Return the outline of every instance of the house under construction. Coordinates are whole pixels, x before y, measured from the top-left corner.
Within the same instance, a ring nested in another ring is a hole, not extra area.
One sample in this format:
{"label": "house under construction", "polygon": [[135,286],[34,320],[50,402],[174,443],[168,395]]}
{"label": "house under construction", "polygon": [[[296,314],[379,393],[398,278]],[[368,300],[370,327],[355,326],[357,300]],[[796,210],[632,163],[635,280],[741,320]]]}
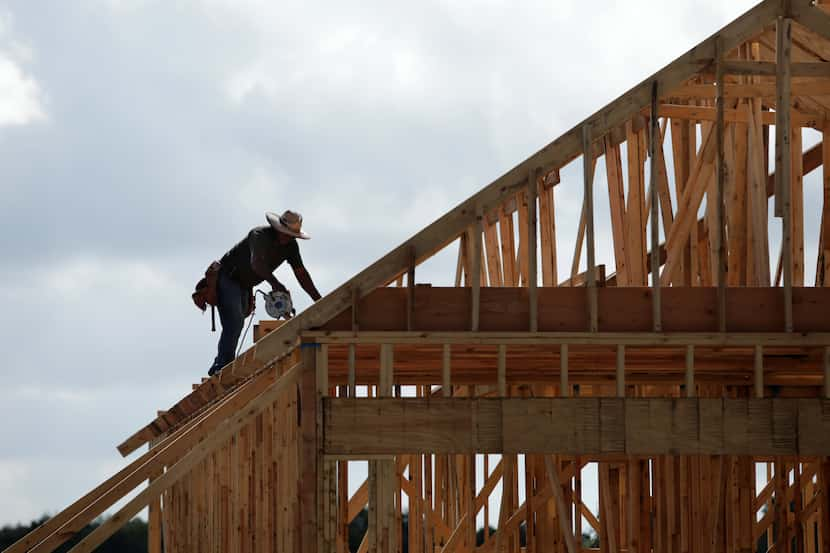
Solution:
{"label": "house under construction", "polygon": [[[127,466],[6,551],[51,552],[124,497],[137,492],[71,551],[88,553],[144,508],[149,507],[150,551],[347,553],[350,522],[367,507],[368,529],[358,551],[377,553],[583,552],[582,529],[593,528],[602,553],[748,553],[759,550],[830,553],[830,289],[830,126],[830,8],[807,0],[766,0],[510,170],[291,320],[261,323],[253,347],[117,447],[123,455],[150,447]],[[577,243],[558,242],[554,200],[559,187],[583,191]],[[417,283],[418,265],[448,246],[459,251],[454,288]],[[594,217],[608,217],[612,231],[613,258],[596,260]],[[823,201],[805,204],[804,176],[821,170]],[[557,267],[557,249],[574,249],[572,266]],[[610,213],[595,211],[594,197],[606,193]],[[572,162],[583,170],[571,181],[559,175]],[[368,478],[354,482],[358,461],[368,461]],[[816,256],[816,274],[804,275],[807,256]],[[590,493],[582,481],[590,469],[596,478]]]}

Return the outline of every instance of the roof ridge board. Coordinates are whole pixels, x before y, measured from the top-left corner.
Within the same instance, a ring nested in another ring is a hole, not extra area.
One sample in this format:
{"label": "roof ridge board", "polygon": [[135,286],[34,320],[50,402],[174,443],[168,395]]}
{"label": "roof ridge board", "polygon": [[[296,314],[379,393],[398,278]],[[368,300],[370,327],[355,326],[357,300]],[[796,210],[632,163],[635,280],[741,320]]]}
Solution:
{"label": "roof ridge board", "polygon": [[[243,354],[244,362],[239,357],[223,371],[222,384],[231,383],[237,378],[248,376],[292,350],[301,331],[321,325],[351,305],[354,292],[361,297],[407,268],[414,248],[416,262],[449,244],[475,220],[477,208],[486,211],[496,206],[525,186],[531,171],[556,169],[580,155],[582,148],[582,128],[589,124],[593,138],[598,138],[635,115],[650,102],[653,81],[657,81],[659,96],[682,83],[713,62],[718,45],[724,51],[728,51],[750,38],[782,12],[782,0],[764,0],[563,134],[431,223],[304,311],[264,337]],[[133,437],[141,440],[141,429]],[[794,3],[804,3],[808,0],[794,0]],[[152,422],[144,428],[152,428]]]}

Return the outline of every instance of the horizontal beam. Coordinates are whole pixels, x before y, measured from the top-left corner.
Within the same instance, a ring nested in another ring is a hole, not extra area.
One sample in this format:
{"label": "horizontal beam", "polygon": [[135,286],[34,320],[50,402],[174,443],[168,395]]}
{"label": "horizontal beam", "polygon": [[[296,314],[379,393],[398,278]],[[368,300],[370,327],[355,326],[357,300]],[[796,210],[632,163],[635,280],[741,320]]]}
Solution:
{"label": "horizontal beam", "polygon": [[[725,83],[724,88],[724,97],[728,99],[741,98],[772,98],[776,97],[775,82],[767,83],[743,83],[739,84]],[[666,92],[661,98],[713,98],[717,95],[716,84],[686,84]],[[792,95],[797,96],[822,96],[830,94],[830,82],[822,80],[809,82],[793,82],[792,87]]]}
{"label": "horizontal beam", "polygon": [[[725,74],[740,75],[760,75],[773,76],[777,75],[777,64],[772,62],[741,60],[728,60],[723,63],[723,70]],[[791,75],[794,77],[825,77],[830,76],[830,63],[824,62],[801,62],[791,64]]]}
{"label": "horizontal beam", "polygon": [[[362,331],[469,331],[472,296],[470,288],[446,288],[417,286],[413,293],[413,314],[408,322],[408,290],[403,288],[380,288],[361,299],[358,306],[357,325]],[[736,287],[727,290],[727,330],[731,332],[778,332],[784,329],[782,288]],[[716,288],[696,287],[671,287],[662,290],[661,305],[662,328],[666,332],[717,332]],[[651,288],[642,287],[607,287],[598,289],[599,332],[650,332],[652,328]],[[538,330],[545,332],[580,332],[588,330],[587,291],[582,287],[539,287],[538,292]],[[483,287],[480,292],[479,331],[512,332],[529,330],[529,302],[526,288]],[[802,333],[830,332],[830,289],[809,287],[793,289],[795,330]],[[327,331],[352,331],[352,311],[351,307],[318,328]]]}
{"label": "horizontal beam", "polygon": [[[716,121],[716,108],[703,106],[668,104],[663,104],[658,107],[659,116],[696,121]],[[794,126],[822,129],[826,122],[825,118],[817,116],[807,115],[793,110],[791,122]],[[747,124],[749,120],[745,109],[725,108],[724,113],[725,122]],[[763,111],[761,115],[763,124],[770,125],[775,125],[775,113]]]}
{"label": "horizontal beam", "polygon": [[773,332],[767,333],[669,332],[652,332],[433,332],[399,331],[388,332],[308,331],[302,334],[304,340],[325,344],[354,344],[481,345],[572,345],[589,345],[602,346],[625,345],[649,347],[697,345],[715,347],[750,347],[756,345],[787,347],[817,347],[830,346],[830,332],[802,333]]}
{"label": "horizontal beam", "polygon": [[330,457],[414,453],[458,454],[479,453],[522,453],[596,456],[611,455],[700,455],[814,456],[830,454],[830,400],[812,399],[613,398],[430,398],[327,398],[323,399],[324,421],[324,453]]}

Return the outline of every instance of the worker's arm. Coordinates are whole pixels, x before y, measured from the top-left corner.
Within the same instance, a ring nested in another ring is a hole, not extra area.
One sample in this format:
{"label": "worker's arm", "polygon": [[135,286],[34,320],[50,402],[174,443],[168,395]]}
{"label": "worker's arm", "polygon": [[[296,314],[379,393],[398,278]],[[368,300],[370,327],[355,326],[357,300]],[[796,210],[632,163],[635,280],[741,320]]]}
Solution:
{"label": "worker's arm", "polygon": [[301,286],[315,302],[320,299],[321,295],[314,284],[310,275],[304,266],[293,267],[296,278]]}

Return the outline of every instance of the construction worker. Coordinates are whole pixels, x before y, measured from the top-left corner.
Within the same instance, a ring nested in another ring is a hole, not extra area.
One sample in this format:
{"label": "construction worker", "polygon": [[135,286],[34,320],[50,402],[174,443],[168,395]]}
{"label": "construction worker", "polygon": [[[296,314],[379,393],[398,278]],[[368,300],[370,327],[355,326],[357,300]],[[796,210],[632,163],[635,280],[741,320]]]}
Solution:
{"label": "construction worker", "polygon": [[211,377],[235,358],[237,345],[246,317],[254,308],[253,287],[267,280],[273,291],[289,292],[276,278],[272,272],[285,261],[289,262],[300,285],[315,302],[321,297],[302,261],[297,240],[311,238],[301,231],[302,217],[299,213],[287,210],[280,216],[270,212],[265,213],[269,226],[255,227],[237,244],[222,257],[216,287],[217,303],[222,329],[218,345],[218,353],[208,373]]}

